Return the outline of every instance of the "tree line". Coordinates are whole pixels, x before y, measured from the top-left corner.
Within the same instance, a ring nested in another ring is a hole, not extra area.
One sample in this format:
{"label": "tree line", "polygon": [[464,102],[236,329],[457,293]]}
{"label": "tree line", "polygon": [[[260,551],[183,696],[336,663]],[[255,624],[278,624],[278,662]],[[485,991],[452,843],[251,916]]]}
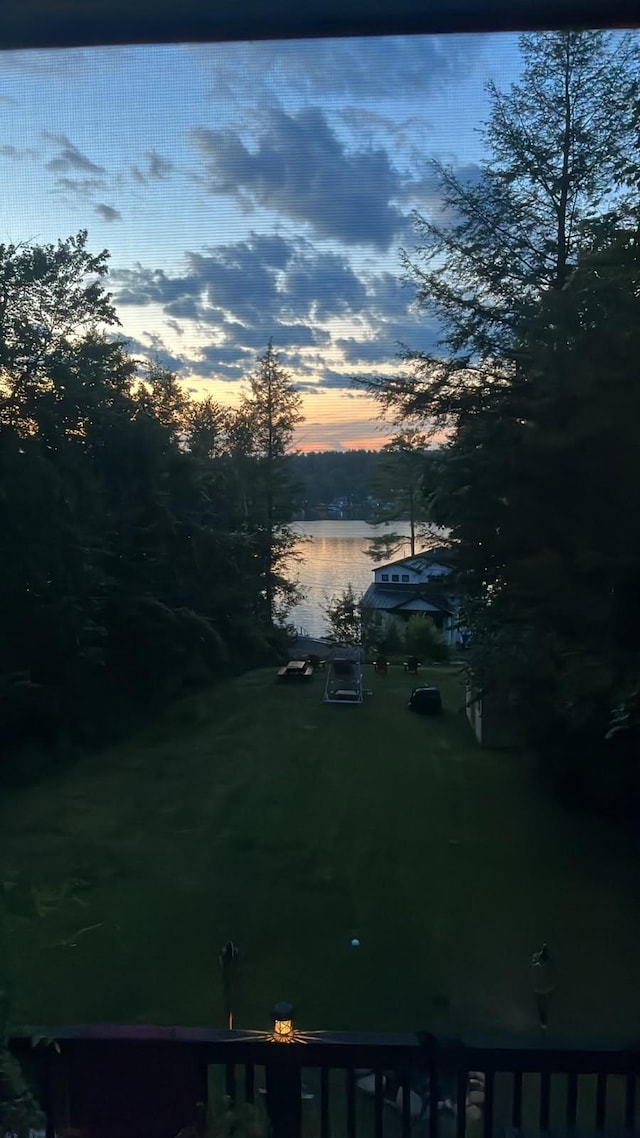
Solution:
{"label": "tree line", "polygon": [[476,693],[512,710],[563,798],[618,812],[640,807],[640,453],[636,437],[640,411],[640,72],[637,36],[569,31],[522,36],[523,75],[506,93],[489,84],[490,111],[484,134],[489,156],[473,181],[460,179],[450,167],[432,164],[443,204],[433,215],[415,213],[416,247],[403,253],[405,275],[414,285],[418,304],[441,328],[440,348],[432,354],[405,349],[397,376],[367,378],[365,386],[393,421],[423,430],[445,432],[448,440],[425,471],[424,499],[432,523],[447,527],[458,564],[457,585],[466,599],[463,621],[473,630],[471,677]]}
{"label": "tree line", "polygon": [[86,231],[54,245],[0,245],[0,750],[4,756],[32,745],[59,753],[66,743],[97,744],[141,710],[215,677],[271,659],[283,636],[283,619],[296,591],[286,567],[295,536],[288,525],[294,507],[287,453],[300,413],[300,399],[271,344],[259,360],[237,410],[221,406],[211,399],[191,401],[172,373],[134,359],[117,333],[118,320],[106,286],[108,256],[88,251]]}
{"label": "tree line", "polygon": [[298,486],[301,507],[311,509],[325,507],[336,499],[346,497],[350,503],[363,504],[373,493],[374,478],[379,456],[377,451],[362,449],[300,453],[292,455],[292,472]]}
{"label": "tree line", "polygon": [[[419,430],[406,427],[395,435],[377,451],[355,450],[345,452],[331,451],[292,455],[291,462],[299,501],[306,517],[310,510],[330,504],[337,499],[346,501],[347,505],[357,512],[351,515],[385,529],[370,539],[368,554],[375,561],[388,560],[406,550],[413,554],[433,543],[434,537],[424,494],[428,468],[435,460],[437,448],[430,448],[427,436]],[[408,522],[409,536],[387,527],[397,521]]]}

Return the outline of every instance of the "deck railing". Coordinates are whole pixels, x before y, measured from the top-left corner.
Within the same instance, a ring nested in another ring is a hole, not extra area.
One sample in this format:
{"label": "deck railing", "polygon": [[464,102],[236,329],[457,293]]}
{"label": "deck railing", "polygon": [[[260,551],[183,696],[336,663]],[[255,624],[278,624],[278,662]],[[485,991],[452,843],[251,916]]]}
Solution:
{"label": "deck railing", "polygon": [[275,1043],[268,1033],[161,1027],[95,1025],[37,1029],[42,1040],[34,1050],[25,1034],[12,1040],[12,1048],[23,1058],[31,1055],[47,1115],[47,1138],[60,1138],[68,1131],[86,1138],[171,1138],[190,1126],[194,1135],[204,1134],[207,1103],[215,1116],[209,1132],[216,1134],[215,1111],[218,1105],[264,1104],[274,1138],[474,1138],[510,1135],[632,1135],[640,1133],[636,1083],[640,1070],[640,1049],[629,1042],[577,1046],[575,1041],[546,1038],[471,1038],[447,1040],[427,1034],[302,1033],[292,1043]]}

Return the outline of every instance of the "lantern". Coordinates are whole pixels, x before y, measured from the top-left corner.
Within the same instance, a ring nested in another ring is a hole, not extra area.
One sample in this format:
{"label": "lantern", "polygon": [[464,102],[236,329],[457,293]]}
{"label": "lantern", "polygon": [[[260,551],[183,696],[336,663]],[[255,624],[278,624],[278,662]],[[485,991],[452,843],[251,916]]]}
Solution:
{"label": "lantern", "polygon": [[293,1008],[291,1004],[285,1001],[281,1001],[275,1005],[273,1012],[274,1022],[274,1030],[273,1037],[276,1042],[292,1042],[294,1037],[293,1020]]}

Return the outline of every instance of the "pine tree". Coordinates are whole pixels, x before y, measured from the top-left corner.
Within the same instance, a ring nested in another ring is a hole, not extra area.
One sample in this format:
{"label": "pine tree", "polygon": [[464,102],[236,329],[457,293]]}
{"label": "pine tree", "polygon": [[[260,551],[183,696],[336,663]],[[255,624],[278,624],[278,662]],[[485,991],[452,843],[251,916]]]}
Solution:
{"label": "pine tree", "polygon": [[533,738],[547,754],[555,737],[566,755],[574,736],[586,770],[587,739],[604,770],[602,749],[613,706],[638,698],[637,607],[630,600],[637,586],[640,549],[635,498],[640,478],[632,432],[639,411],[636,381],[638,182],[634,177],[638,91],[637,47],[633,37],[595,32],[557,32],[522,37],[523,77],[507,94],[490,87],[492,107],[485,137],[492,153],[475,184],[462,184],[449,170],[439,169],[445,208],[434,218],[416,217],[419,247],[403,259],[421,304],[443,329],[439,355],[405,351],[408,374],[391,379],[373,378],[368,388],[395,417],[446,429],[449,441],[437,455],[429,508],[434,523],[448,527],[456,552],[458,587],[467,597],[463,621],[474,630],[472,664],[482,687],[495,686],[513,703]]}
{"label": "pine tree", "polygon": [[[415,556],[418,542],[427,542],[430,536],[426,483],[426,476],[430,457],[427,450],[427,436],[418,430],[407,428],[394,437],[382,448],[373,481],[372,490],[378,498],[382,498],[383,504],[376,512],[373,522],[375,526],[386,525],[398,520],[407,520],[409,524],[409,548],[411,556]],[[376,562],[390,559],[406,548],[408,538],[392,530],[371,539],[368,555]]]}
{"label": "pine tree", "polygon": [[251,469],[251,491],[249,495],[253,503],[254,517],[259,533],[258,548],[263,584],[265,613],[271,623],[278,614],[278,602],[285,611],[295,596],[295,587],[283,573],[297,539],[289,526],[295,505],[295,496],[287,455],[292,445],[295,428],[302,420],[300,396],[286,370],[282,367],[278,353],[270,340],[266,350],[258,360],[256,369],[249,378],[249,390],[242,401],[238,426],[245,431],[244,447],[248,442],[254,463]]}

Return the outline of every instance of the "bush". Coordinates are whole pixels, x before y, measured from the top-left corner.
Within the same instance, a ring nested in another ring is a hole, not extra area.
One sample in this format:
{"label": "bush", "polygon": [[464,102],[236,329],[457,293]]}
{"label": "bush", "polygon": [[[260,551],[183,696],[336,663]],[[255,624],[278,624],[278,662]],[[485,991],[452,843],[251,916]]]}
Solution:
{"label": "bush", "polygon": [[388,624],[381,638],[377,639],[376,643],[381,653],[388,655],[392,655],[404,653],[406,648],[404,627],[394,620]]}
{"label": "bush", "polygon": [[407,651],[417,656],[424,662],[429,661],[439,663],[447,661],[449,657],[449,647],[431,619],[421,614],[416,614],[409,619],[406,627],[405,640]]}

